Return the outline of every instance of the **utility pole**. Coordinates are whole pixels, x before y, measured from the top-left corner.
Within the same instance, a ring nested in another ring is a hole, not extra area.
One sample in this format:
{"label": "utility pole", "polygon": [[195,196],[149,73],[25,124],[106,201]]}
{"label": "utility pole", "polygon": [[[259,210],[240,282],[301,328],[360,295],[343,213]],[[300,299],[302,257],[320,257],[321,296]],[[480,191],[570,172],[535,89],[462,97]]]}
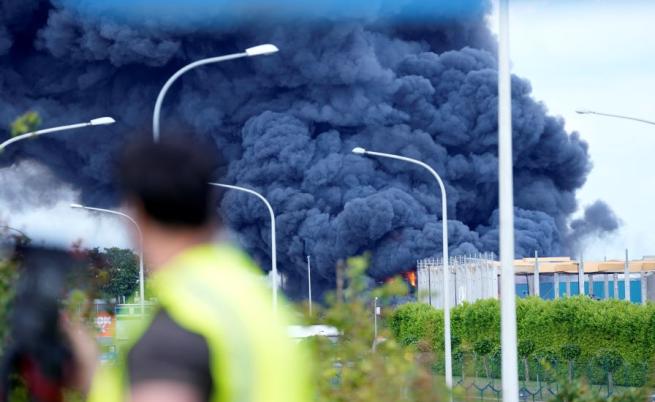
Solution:
{"label": "utility pole", "polygon": [[344,274],[345,266],[344,261],[340,259],[337,261],[336,270],[336,295],[337,303],[342,303],[344,296],[343,292],[344,288]]}
{"label": "utility pole", "polygon": [[310,317],[312,314],[312,293],[311,272],[311,267],[310,256],[307,256],[307,267],[308,287],[308,295],[309,307],[309,311]]}
{"label": "utility pole", "polygon": [[578,266],[578,277],[579,291],[579,295],[585,296],[585,289],[584,268],[584,258],[581,254],[580,258],[580,262]]}
{"label": "utility pole", "polygon": [[380,313],[380,309],[378,306],[378,297],[375,297],[374,300],[374,344],[377,340],[378,336],[378,327],[377,318]]}
{"label": "utility pole", "polygon": [[538,297],[540,297],[540,274],[539,257],[538,252],[539,251],[535,250],[535,259],[534,280],[534,295]]}
{"label": "utility pole", "polygon": [[503,402],[518,402],[519,396],[517,342],[517,331],[515,293],[514,246],[514,220],[512,130],[511,107],[512,109],[509,33],[509,0],[499,0],[498,71],[498,139],[499,179],[499,242],[501,269],[501,349],[502,396]]}

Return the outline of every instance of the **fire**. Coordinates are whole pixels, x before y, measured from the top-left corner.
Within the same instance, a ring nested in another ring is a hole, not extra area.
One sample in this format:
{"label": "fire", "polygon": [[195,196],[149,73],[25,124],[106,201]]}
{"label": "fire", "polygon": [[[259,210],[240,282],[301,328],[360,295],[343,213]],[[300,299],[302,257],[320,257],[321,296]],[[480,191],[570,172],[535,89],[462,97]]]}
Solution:
{"label": "fire", "polygon": [[405,273],[405,277],[409,283],[412,287],[416,287],[417,278],[416,276],[416,272],[414,271],[410,271]]}

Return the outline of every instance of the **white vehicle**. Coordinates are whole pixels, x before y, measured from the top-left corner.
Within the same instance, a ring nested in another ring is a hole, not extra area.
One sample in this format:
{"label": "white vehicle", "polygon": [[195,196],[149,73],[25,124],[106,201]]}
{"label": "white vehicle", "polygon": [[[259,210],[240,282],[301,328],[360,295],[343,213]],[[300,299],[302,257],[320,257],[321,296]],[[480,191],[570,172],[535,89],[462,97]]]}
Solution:
{"label": "white vehicle", "polygon": [[322,336],[327,337],[334,341],[341,335],[340,331],[334,327],[323,325],[302,326],[298,325],[293,325],[288,327],[288,335],[292,338],[299,341],[303,339],[315,336]]}

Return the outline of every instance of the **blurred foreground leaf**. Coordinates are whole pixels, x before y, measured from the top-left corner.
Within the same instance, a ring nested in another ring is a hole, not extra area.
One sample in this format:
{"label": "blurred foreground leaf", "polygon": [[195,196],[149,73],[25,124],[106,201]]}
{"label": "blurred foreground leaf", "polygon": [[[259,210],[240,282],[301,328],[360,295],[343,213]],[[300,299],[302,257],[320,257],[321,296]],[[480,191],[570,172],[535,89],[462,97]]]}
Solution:
{"label": "blurred foreground leaf", "polygon": [[16,136],[37,130],[41,123],[41,119],[38,113],[34,111],[29,111],[16,118],[12,123],[10,127],[12,137]]}
{"label": "blurred foreground leaf", "polygon": [[[315,364],[319,395],[317,402],[365,402],[432,401],[436,402],[446,400],[445,388],[440,378],[433,374],[434,354],[419,345],[403,346],[396,342],[385,324],[386,317],[391,311],[390,304],[394,299],[407,293],[407,285],[400,279],[392,280],[383,286],[375,288],[375,282],[365,275],[370,258],[366,255],[346,260],[346,284],[343,302],[337,303],[335,295],[327,296],[328,303],[307,320],[312,324],[322,324],[336,327],[342,335],[337,339],[316,337],[306,340],[311,346],[317,359]],[[378,337],[374,340],[374,300],[377,296],[382,313],[378,318]]]}

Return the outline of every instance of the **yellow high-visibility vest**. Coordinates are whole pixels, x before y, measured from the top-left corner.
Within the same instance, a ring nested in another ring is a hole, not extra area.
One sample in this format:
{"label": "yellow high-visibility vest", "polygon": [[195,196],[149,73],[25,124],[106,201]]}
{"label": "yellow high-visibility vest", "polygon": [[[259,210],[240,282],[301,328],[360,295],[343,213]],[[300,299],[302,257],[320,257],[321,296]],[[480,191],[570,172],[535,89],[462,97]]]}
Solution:
{"label": "yellow high-visibility vest", "polygon": [[[290,315],[284,303],[279,304],[277,318],[273,314],[270,290],[266,288],[261,275],[248,257],[233,247],[204,245],[184,252],[152,277],[149,284],[159,304],[179,326],[200,335],[208,342],[214,391],[210,401],[221,402],[308,402],[314,399],[309,383],[308,358],[299,347],[286,333]],[[121,402],[127,400],[127,386],[126,355],[151,322],[151,317],[145,319],[139,328],[135,328],[115,367],[102,367],[95,377],[89,393],[89,402]]]}

